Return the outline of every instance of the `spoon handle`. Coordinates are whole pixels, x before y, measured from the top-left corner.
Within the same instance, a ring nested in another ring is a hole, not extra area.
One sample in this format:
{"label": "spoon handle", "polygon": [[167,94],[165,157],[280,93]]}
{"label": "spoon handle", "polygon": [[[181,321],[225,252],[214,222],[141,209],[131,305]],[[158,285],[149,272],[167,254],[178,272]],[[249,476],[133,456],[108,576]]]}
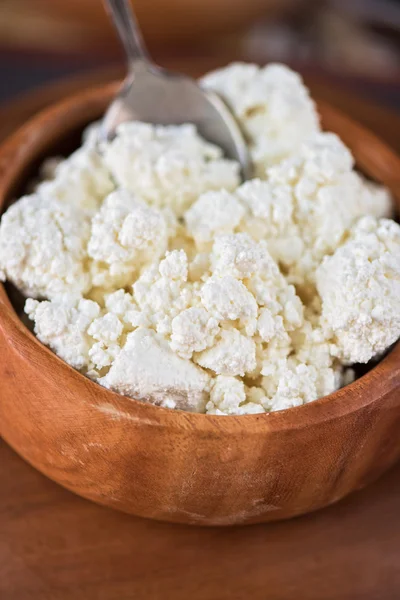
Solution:
{"label": "spoon handle", "polygon": [[105,0],[105,5],[110,16],[118,33],[125,50],[130,68],[139,62],[149,63],[149,56],[143,40],[137,20],[129,0]]}

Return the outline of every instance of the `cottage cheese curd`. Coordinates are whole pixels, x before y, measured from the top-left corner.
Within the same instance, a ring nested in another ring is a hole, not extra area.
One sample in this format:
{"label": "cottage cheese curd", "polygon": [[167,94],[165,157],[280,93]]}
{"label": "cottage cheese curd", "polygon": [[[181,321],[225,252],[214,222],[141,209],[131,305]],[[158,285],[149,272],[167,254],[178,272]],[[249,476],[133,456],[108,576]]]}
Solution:
{"label": "cottage cheese curd", "polygon": [[235,63],[227,67],[217,70],[205,76],[202,80],[203,85],[221,95],[237,118],[247,136],[256,174],[264,178],[266,168],[290,156],[311,133],[319,131],[319,119],[313,102],[299,75],[284,65],[278,64],[271,64],[261,68],[253,64]]}
{"label": "cottage cheese curd", "polygon": [[43,181],[6,211],[0,223],[0,279],[12,282],[27,298],[25,308],[38,339],[69,364],[107,388],[136,399],[166,407],[218,415],[238,415],[264,413],[302,405],[335,391],[355,377],[350,365],[378,357],[400,337],[400,227],[391,219],[391,198],[387,191],[361,177],[354,169],[353,156],[335,134],[321,132],[314,105],[299,76],[283,65],[258,66],[235,64],[206,76],[201,83],[221,94],[236,115],[247,137],[257,177],[240,185],[238,164],[223,157],[220,149],[201,139],[192,125],[165,127],[133,122],[122,125],[113,141],[96,148],[96,127],[90,127],[83,144],[70,158],[47,161],[42,170]]}

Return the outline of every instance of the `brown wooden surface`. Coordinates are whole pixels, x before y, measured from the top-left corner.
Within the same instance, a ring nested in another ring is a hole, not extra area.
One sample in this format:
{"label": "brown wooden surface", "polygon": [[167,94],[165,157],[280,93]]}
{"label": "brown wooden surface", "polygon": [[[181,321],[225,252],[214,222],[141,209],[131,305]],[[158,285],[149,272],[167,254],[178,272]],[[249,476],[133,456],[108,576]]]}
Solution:
{"label": "brown wooden surface", "polygon": [[95,505],[70,494],[29,467],[0,441],[0,477],[1,485],[0,508],[0,597],[5,600],[398,600],[400,593],[399,549],[400,545],[400,467],[390,472],[378,483],[331,508],[312,515],[281,523],[227,529],[201,528],[164,524],[128,516]]}
{"label": "brown wooden surface", "polygon": [[[0,442],[0,598],[7,600],[70,600],[187,599],[282,599],[296,598],[300,600],[345,599],[397,599],[400,594],[400,466],[394,469],[371,487],[324,511],[284,523],[223,530],[192,528],[162,524],[126,516],[94,505],[78,498],[55,485],[36,472]],[[400,127],[393,118],[390,129],[399,137]],[[376,124],[379,132],[379,119],[376,115]]]}

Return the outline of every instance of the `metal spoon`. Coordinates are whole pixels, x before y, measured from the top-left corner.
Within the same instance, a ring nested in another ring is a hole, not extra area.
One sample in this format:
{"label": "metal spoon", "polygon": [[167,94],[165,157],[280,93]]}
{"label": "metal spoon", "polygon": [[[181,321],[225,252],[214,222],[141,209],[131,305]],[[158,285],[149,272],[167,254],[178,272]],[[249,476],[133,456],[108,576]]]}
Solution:
{"label": "metal spoon", "polygon": [[119,124],[126,121],[135,120],[164,125],[193,123],[202,137],[222,149],[226,157],[240,162],[243,180],[251,177],[251,164],[247,148],[240,129],[232,114],[219,96],[201,88],[194,79],[178,73],[169,72],[153,64],[145,48],[138,25],[128,0],[106,0],[106,5],[125,49],[128,61],[128,74],[119,93],[108,109],[103,121],[101,131],[102,139],[112,139]]}

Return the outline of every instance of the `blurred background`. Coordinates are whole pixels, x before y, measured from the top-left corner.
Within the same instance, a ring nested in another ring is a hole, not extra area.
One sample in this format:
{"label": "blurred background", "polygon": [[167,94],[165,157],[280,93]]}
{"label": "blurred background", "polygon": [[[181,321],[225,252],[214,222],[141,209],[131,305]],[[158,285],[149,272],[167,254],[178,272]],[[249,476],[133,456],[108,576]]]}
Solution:
{"label": "blurred background", "polygon": [[[133,0],[146,40],[155,59],[166,65],[191,65],[198,64],[200,71],[224,64],[230,60],[285,61],[320,83],[348,88],[398,110],[400,106],[400,0]],[[120,47],[106,16],[101,0],[0,0],[0,104],[23,92],[71,74],[122,64]]]}

